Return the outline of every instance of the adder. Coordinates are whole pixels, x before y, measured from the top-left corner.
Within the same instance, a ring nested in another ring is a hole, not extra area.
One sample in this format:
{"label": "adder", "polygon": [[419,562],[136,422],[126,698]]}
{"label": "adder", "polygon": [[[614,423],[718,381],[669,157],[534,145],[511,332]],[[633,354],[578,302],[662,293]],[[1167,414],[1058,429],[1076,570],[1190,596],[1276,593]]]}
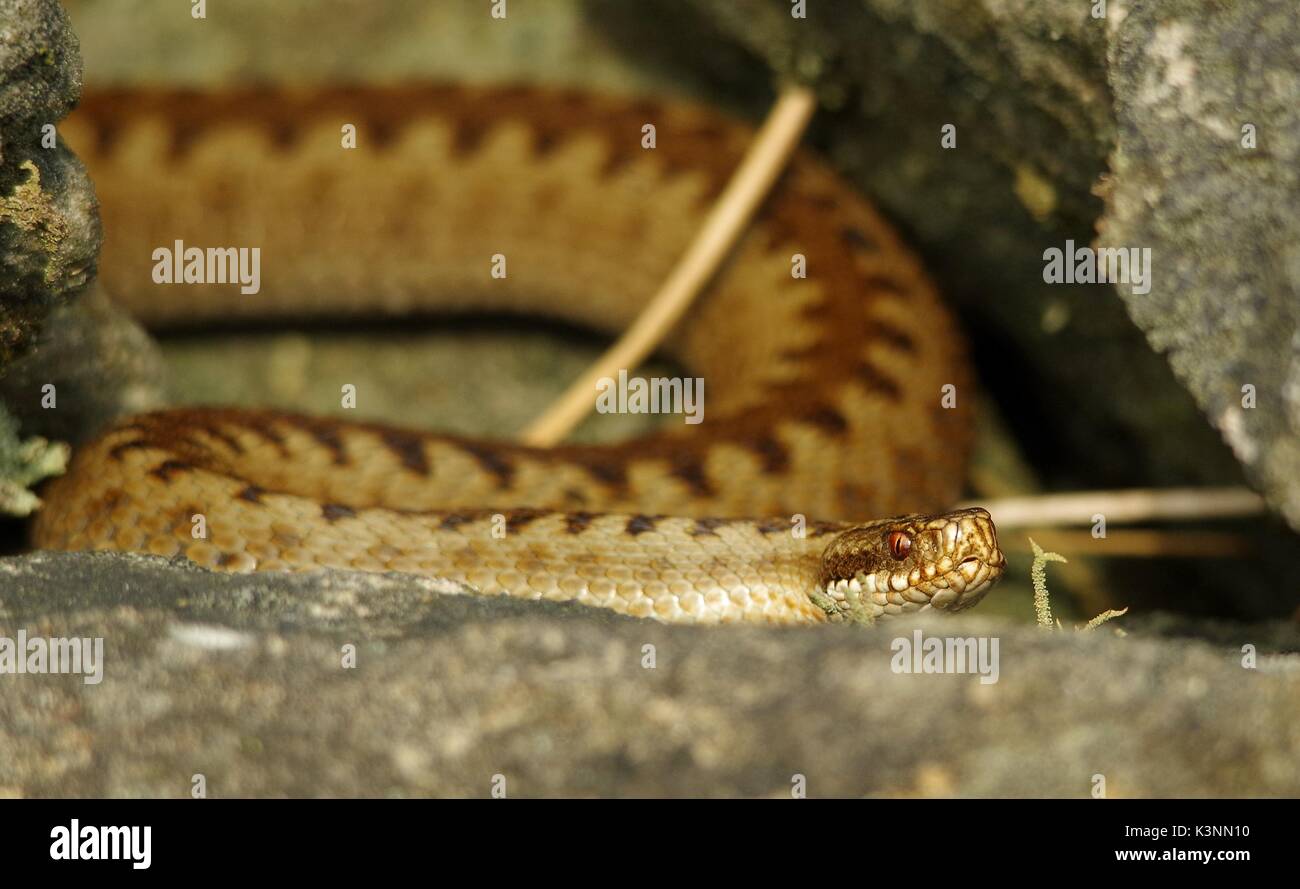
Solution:
{"label": "adder", "polygon": [[[662,349],[708,383],[707,419],[699,425],[668,424],[632,441],[543,449],[272,410],[182,408],[127,418],[76,450],[67,474],[49,484],[33,531],[36,546],[60,549],[108,549],[184,557],[211,569],[240,572],[329,568],[413,572],[462,582],[481,594],[569,600],[675,623],[861,621],[922,610],[955,611],[976,604],[1006,567],[989,514],[981,509],[946,511],[959,495],[970,442],[970,374],[959,332],[915,258],[869,204],[817,157],[798,154],[721,273]],[[749,143],[750,128],[699,107],[530,88],[415,87],[275,92],[187,93],[130,89],[90,96],[61,129],[95,181],[106,235],[98,273],[110,294],[150,326],[332,319],[467,311],[550,316],[615,334],[629,324],[684,248]],[[157,285],[150,276],[152,251],[179,240],[203,247],[260,246],[261,292],[221,284]],[[505,278],[488,274],[496,256],[509,259]],[[641,144],[647,122],[657,128],[654,148]],[[796,253],[806,262],[806,278],[791,274]],[[356,148],[343,146],[346,124],[355,126]]]}

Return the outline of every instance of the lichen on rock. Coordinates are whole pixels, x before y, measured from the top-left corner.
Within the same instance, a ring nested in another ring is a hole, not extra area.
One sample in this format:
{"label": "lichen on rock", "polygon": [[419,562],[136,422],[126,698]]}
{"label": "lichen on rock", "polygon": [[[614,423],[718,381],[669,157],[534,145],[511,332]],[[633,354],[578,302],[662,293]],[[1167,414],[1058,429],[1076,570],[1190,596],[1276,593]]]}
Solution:
{"label": "lichen on rock", "polygon": [[51,442],[39,436],[21,438],[17,423],[0,404],[0,514],[18,517],[30,515],[40,504],[39,499],[29,490],[30,486],[45,478],[60,474],[65,470],[70,453],[69,445],[59,442]]}

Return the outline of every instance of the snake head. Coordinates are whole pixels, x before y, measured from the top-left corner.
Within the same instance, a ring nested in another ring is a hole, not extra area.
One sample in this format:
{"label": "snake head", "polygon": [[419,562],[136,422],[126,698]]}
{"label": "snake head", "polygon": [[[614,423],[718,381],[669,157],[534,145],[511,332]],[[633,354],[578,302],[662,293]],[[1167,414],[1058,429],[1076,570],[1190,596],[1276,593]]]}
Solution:
{"label": "snake head", "polygon": [[1003,573],[1007,562],[997,543],[995,528],[988,512],[980,507],[932,515],[907,515],[859,525],[839,533],[823,551],[820,581],[821,591],[845,611],[866,619],[929,609],[958,611],[976,604]]}

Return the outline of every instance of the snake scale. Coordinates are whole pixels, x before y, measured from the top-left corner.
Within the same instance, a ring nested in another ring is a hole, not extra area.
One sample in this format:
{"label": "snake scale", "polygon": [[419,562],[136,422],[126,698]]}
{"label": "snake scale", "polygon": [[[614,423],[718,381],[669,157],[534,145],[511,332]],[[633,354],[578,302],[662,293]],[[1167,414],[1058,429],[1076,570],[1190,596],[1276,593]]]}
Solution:
{"label": "snake scale", "polygon": [[[671,422],[628,442],[541,449],[270,410],[185,408],[127,418],[75,451],[68,473],[47,485],[33,543],[52,549],[110,549],[178,556],[225,571],[340,569],[413,572],[461,581],[481,593],[570,600],[664,621],[805,623],[967,607],[978,601],[1006,566],[987,511],[945,511],[959,495],[970,439],[968,372],[961,338],[918,264],[871,207],[816,157],[798,153],[721,273],[664,344],[664,352],[708,382],[707,420],[697,426]],[[753,137],[750,128],[698,107],[554,89],[423,87],[193,93],[131,89],[88,96],[61,130],[95,181],[106,235],[98,275],[112,296],[151,327],[477,311],[551,316],[616,335],[631,322],[683,251]],[[229,284],[158,285],[151,278],[152,250],[177,240],[204,247],[257,246],[262,250],[261,291],[248,296]],[[495,255],[509,258],[505,278],[488,273]],[[345,124],[356,126],[356,148],[342,147]],[[806,259],[806,278],[791,274],[796,253]],[[643,146],[644,125],[655,127],[655,146]]]}

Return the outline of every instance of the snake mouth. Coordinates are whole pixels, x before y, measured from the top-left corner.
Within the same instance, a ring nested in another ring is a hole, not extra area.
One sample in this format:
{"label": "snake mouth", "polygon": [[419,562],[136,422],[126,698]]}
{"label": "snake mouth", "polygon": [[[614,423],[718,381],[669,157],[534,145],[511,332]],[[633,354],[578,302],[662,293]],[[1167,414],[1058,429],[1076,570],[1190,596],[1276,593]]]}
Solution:
{"label": "snake mouth", "polygon": [[858,573],[852,578],[829,582],[824,591],[825,595],[841,605],[861,599],[874,616],[894,615],[927,610],[950,612],[960,611],[977,604],[1002,575],[1006,560],[999,550],[986,557],[966,556],[955,564],[950,560],[928,564],[911,572]]}
{"label": "snake mouth", "polygon": [[949,586],[958,593],[957,597],[947,604],[946,610],[953,611],[962,610],[977,603],[1002,574],[1006,563],[1005,558],[1000,550],[995,550],[987,559],[980,556],[969,556],[961,560],[949,575]]}
{"label": "snake mouth", "polygon": [[961,560],[957,565],[957,569],[965,577],[968,582],[973,582],[979,575],[982,566],[988,565],[989,571],[1001,572],[1006,566],[1005,557],[1000,550],[995,553],[994,557],[986,560],[979,556],[969,556]]}

